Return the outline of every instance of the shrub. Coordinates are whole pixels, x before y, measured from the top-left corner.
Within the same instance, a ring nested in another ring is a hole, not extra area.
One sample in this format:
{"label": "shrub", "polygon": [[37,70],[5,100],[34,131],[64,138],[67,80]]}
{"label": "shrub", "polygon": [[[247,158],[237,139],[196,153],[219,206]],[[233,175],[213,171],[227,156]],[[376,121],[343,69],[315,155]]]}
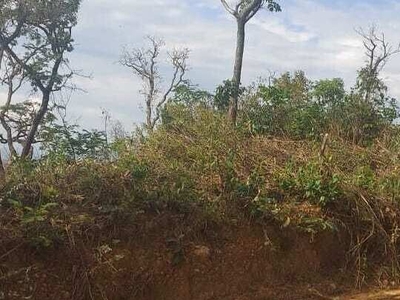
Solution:
{"label": "shrub", "polygon": [[284,171],[278,174],[276,179],[279,185],[282,190],[296,196],[297,199],[301,201],[307,200],[311,203],[324,207],[339,198],[341,194],[340,182],[340,178],[338,174],[331,174],[329,170],[325,169],[319,162],[311,162],[304,165],[296,166],[292,164],[288,164],[284,170]]}

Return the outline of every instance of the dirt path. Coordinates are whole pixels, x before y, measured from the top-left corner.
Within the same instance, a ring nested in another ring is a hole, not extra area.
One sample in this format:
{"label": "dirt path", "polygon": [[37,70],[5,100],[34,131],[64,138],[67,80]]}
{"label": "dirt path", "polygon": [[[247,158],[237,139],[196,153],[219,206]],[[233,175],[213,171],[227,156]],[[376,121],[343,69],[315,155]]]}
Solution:
{"label": "dirt path", "polygon": [[341,298],[337,298],[337,300],[393,300],[398,299],[400,300],[400,290],[393,290],[391,291],[382,291],[375,293],[362,294],[354,295],[349,297]]}

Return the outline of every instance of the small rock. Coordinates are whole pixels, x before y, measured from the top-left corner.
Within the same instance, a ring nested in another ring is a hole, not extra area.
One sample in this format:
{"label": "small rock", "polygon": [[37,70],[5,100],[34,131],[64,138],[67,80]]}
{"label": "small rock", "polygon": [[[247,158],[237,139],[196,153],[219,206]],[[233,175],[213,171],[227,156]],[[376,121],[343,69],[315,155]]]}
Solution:
{"label": "small rock", "polygon": [[389,281],[386,279],[382,281],[382,285],[385,287],[387,287],[389,285]]}
{"label": "small rock", "polygon": [[337,285],[334,283],[330,283],[330,285],[329,286],[332,291],[338,290],[337,289]]}
{"label": "small rock", "polygon": [[201,258],[209,258],[211,254],[211,249],[205,246],[196,246],[194,251],[193,253],[197,256]]}

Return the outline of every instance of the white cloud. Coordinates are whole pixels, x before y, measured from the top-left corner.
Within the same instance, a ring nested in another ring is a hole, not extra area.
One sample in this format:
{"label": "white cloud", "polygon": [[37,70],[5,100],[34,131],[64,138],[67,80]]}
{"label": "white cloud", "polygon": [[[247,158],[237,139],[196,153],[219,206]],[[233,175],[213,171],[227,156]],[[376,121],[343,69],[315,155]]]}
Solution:
{"label": "white cloud", "polygon": [[299,31],[291,30],[288,26],[284,24],[275,17],[276,18],[265,19],[267,20],[255,19],[250,21],[249,23],[260,27],[267,32],[278,35],[284,39],[288,40],[290,42],[296,42],[300,43],[309,41],[317,36],[313,33],[305,30]]}

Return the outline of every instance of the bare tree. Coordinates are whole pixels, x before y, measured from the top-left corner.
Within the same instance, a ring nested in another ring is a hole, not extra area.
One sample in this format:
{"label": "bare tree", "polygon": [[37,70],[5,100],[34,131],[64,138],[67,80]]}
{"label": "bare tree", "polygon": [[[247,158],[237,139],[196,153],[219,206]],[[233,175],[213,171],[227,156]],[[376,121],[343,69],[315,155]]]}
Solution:
{"label": "bare tree", "polygon": [[[392,122],[398,114],[398,109],[397,105],[392,98],[387,95],[387,86],[379,76],[382,70],[392,56],[400,52],[400,43],[395,47],[391,46],[383,33],[378,34],[376,26],[371,26],[367,32],[362,29],[355,30],[362,38],[366,58],[364,66],[358,70],[358,75],[356,85],[352,95],[352,99],[354,107],[354,113],[350,120],[352,129],[351,131],[352,139],[354,144],[363,144],[364,136],[375,130],[377,132],[376,126],[383,120],[386,122]],[[378,123],[377,118],[381,120]]]}
{"label": "bare tree", "polygon": [[228,13],[235,17],[237,24],[237,35],[235,61],[232,81],[234,85],[234,90],[230,99],[228,116],[233,123],[236,123],[238,103],[239,91],[241,80],[242,68],[245,43],[245,27],[248,21],[254,17],[263,7],[272,12],[276,12],[282,10],[279,4],[272,0],[243,0],[237,1],[235,5],[230,5],[227,0],[221,0],[221,2]]}
{"label": "bare tree", "polygon": [[378,35],[376,26],[371,26],[367,33],[361,28],[355,31],[363,38],[363,44],[365,49],[366,63],[365,67],[364,67],[359,70],[358,84],[358,88],[363,94],[363,99],[367,102],[373,101],[373,94],[381,89],[383,84],[379,78],[379,74],[387,63],[390,57],[400,52],[400,44],[393,48],[386,39],[384,32],[379,34]]}
{"label": "bare tree", "polygon": [[172,76],[166,89],[162,92],[161,83],[163,78],[158,69],[161,50],[165,43],[162,39],[148,36],[147,39],[150,43],[150,47],[146,48],[135,48],[129,51],[124,49],[120,59],[120,64],[131,69],[135,75],[142,80],[144,87],[142,91],[145,97],[146,115],[146,126],[148,130],[152,131],[160,118],[162,109],[167,102],[170,96],[178,86],[184,82],[184,77],[188,69],[187,62],[189,55],[189,50],[185,48],[181,50],[175,49],[171,52],[167,52],[172,68]]}
{"label": "bare tree", "polygon": [[111,121],[111,114],[107,109],[103,108],[101,108],[101,112],[104,126],[104,130],[105,140],[106,145],[110,144],[109,143],[108,132],[109,124]]}

